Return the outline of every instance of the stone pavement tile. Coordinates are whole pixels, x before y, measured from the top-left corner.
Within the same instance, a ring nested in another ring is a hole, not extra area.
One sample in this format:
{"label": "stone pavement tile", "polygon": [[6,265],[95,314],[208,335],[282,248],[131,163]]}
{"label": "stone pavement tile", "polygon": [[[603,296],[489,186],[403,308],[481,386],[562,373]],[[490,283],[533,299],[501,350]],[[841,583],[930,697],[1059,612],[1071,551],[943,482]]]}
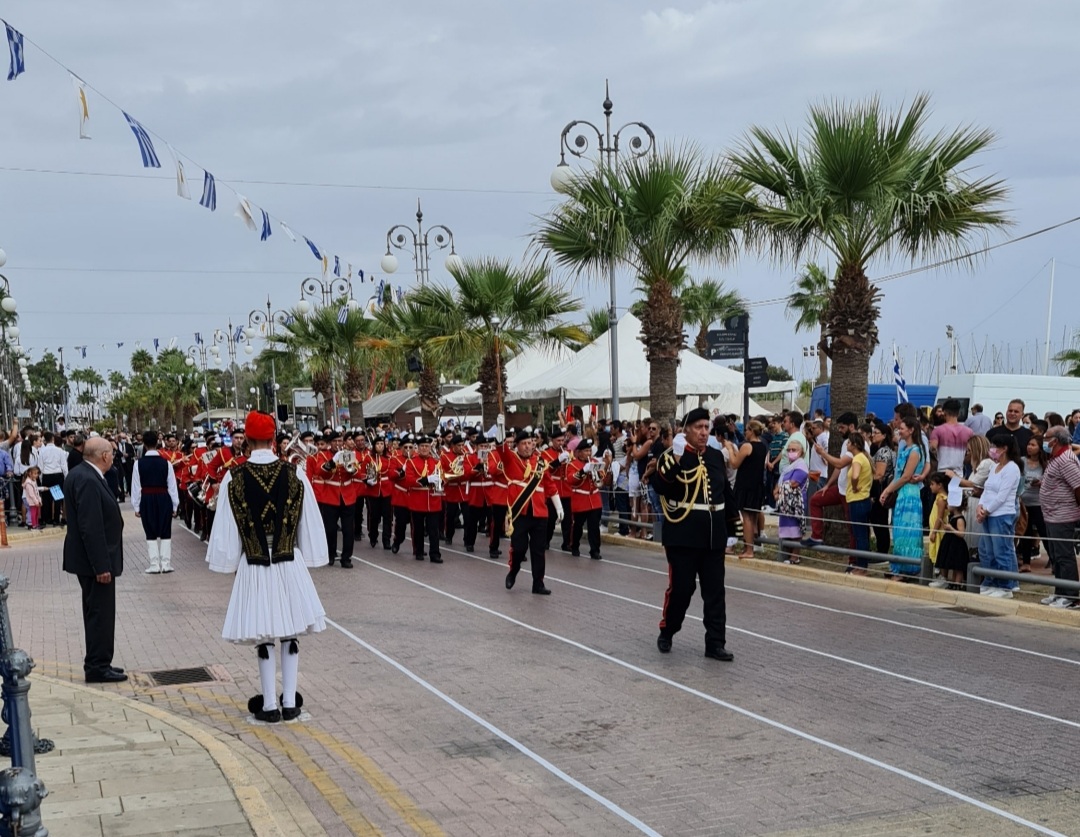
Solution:
{"label": "stone pavement tile", "polygon": [[100,797],[77,800],[58,801],[53,799],[51,792],[49,796],[48,815],[50,821],[54,818],[78,817],[90,815],[119,814],[124,810],[120,799],[113,797],[104,798]]}
{"label": "stone pavement tile", "polygon": [[159,773],[110,777],[101,779],[100,783],[103,795],[118,797],[127,794],[141,794],[172,791],[182,792],[198,788],[213,787],[221,782],[221,777],[213,775],[210,771],[178,771],[174,773],[164,772]]}
{"label": "stone pavement tile", "polygon": [[100,734],[67,737],[59,735],[52,736],[57,746],[66,753],[75,753],[81,751],[103,752],[119,750],[124,751],[135,749],[144,750],[164,749],[168,746],[161,731],[126,731],[122,725],[109,724],[116,731],[111,734],[101,730],[94,730]]}
{"label": "stone pavement tile", "polygon": [[222,784],[209,787],[184,789],[182,794],[178,794],[173,790],[134,794],[128,793],[120,795],[120,801],[124,812],[166,808],[174,804],[177,796],[182,795],[185,804],[199,805],[218,802],[226,802],[236,798],[231,788]]}
{"label": "stone pavement tile", "polygon": [[[70,777],[68,782],[45,782],[49,792],[48,799],[50,804],[62,802],[102,798],[100,782],[96,781],[77,783],[71,782]],[[39,777],[43,778],[40,767],[42,757],[38,757]]]}
{"label": "stone pavement tile", "polygon": [[59,837],[104,837],[99,816],[81,816],[61,818],[49,818],[43,806],[42,816],[43,822],[49,830],[50,834]]}
{"label": "stone pavement tile", "polygon": [[142,837],[142,835],[173,834],[187,830],[210,828],[223,825],[246,824],[247,820],[241,807],[235,800],[224,802],[216,802],[201,804],[185,804],[172,807],[147,810],[126,811],[120,814],[102,817],[102,830],[110,837]]}

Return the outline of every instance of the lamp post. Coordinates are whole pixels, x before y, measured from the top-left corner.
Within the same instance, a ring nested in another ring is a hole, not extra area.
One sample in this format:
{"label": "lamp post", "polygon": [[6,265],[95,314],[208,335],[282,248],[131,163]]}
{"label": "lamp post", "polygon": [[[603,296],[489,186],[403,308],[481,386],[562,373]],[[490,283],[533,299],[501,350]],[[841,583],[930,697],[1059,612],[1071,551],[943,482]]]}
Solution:
{"label": "lamp post", "polygon": [[[290,313],[284,310],[272,311],[272,305],[268,295],[265,312],[259,309],[252,310],[249,314],[249,323],[245,333],[249,340],[254,338],[256,329],[266,327],[265,339],[270,340],[275,336],[276,325],[287,326],[291,318]],[[278,410],[278,394],[279,386],[276,381],[276,366],[275,361],[271,356],[271,386],[273,394],[272,412],[276,418]],[[351,303],[351,285],[349,291]],[[301,292],[303,298],[303,286]]]}
{"label": "lamp post", "polygon": [[501,318],[497,315],[491,316],[491,325],[494,337],[495,359],[495,368],[497,399],[497,408],[496,425],[500,427],[505,425],[504,412],[501,360],[500,329],[501,325]]}
{"label": "lamp post", "polygon": [[185,358],[185,364],[189,367],[194,367],[197,361],[202,371],[203,381],[203,392],[205,397],[206,411],[206,425],[211,426],[210,417],[211,404],[207,378],[208,356],[215,347],[201,341],[187,348],[188,357]]}
{"label": "lamp post", "polygon": [[449,270],[459,270],[463,264],[461,257],[456,252],[453,232],[444,225],[435,225],[426,230],[423,227],[423,212],[418,198],[416,216],[417,226],[415,230],[409,226],[400,224],[392,226],[387,232],[387,250],[380,263],[382,270],[388,274],[394,274],[398,268],[398,258],[391,253],[391,248],[408,252],[408,240],[411,239],[416,278],[420,286],[430,279],[430,254],[432,244],[436,250],[451,249],[444,266]]}
{"label": "lamp post", "polygon": [[239,346],[243,346],[243,352],[250,356],[254,351],[242,328],[233,327],[230,319],[227,325],[227,329],[224,333],[219,330],[214,333],[214,344],[210,349],[215,358],[215,363],[219,362],[220,355],[218,347],[224,344],[229,355],[233,378],[234,410],[234,417],[239,421],[237,371],[236,357]]}
{"label": "lamp post", "polygon": [[[315,297],[320,294],[323,307],[330,305],[335,295],[340,298],[345,297],[347,307],[350,312],[358,309],[360,305],[353,296],[353,289],[351,283],[348,279],[337,277],[332,280],[325,280],[315,277],[308,277],[301,282],[301,297],[296,306],[296,310],[301,316],[305,316],[313,310],[313,305],[307,301],[307,297]],[[333,413],[333,419],[330,424],[336,427],[338,415],[338,408],[336,394],[336,377],[332,369],[330,378],[331,382],[331,405]]]}
{"label": "lamp post", "polygon": [[[655,134],[649,126],[639,121],[628,122],[613,132],[611,125],[613,104],[610,98],[609,85],[605,81],[605,99],[602,104],[605,119],[603,131],[593,123],[586,120],[573,120],[563,128],[560,138],[560,161],[550,176],[550,183],[556,191],[563,192],[573,183],[575,176],[566,159],[566,152],[583,159],[591,150],[589,131],[596,134],[596,150],[600,156],[600,165],[613,173],[617,170],[620,151],[624,150],[636,159],[652,152],[655,147]],[[611,391],[611,419],[619,419],[617,316],[617,297],[614,259],[609,265],[609,334]],[[624,130],[628,137],[628,148],[622,150],[620,143]],[[576,134],[571,144],[570,135],[576,128],[585,132]]]}

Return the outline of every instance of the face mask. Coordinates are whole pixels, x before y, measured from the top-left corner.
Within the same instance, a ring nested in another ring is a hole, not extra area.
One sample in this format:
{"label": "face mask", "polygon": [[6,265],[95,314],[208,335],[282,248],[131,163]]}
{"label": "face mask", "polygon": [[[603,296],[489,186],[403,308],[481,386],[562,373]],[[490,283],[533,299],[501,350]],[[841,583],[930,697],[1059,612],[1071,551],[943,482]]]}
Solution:
{"label": "face mask", "polygon": [[1000,460],[1001,455],[1001,451],[992,447],[989,451],[989,457],[992,461],[997,462]]}
{"label": "face mask", "polygon": [[1031,425],[1029,422],[1024,422],[1022,426],[1027,429],[1030,429]]}
{"label": "face mask", "polygon": [[797,451],[787,451],[787,457],[789,461],[794,461],[800,458],[800,453]]}
{"label": "face mask", "polygon": [[1052,453],[1053,446],[1048,442],[1043,442],[1042,445],[1043,451],[1047,453]]}

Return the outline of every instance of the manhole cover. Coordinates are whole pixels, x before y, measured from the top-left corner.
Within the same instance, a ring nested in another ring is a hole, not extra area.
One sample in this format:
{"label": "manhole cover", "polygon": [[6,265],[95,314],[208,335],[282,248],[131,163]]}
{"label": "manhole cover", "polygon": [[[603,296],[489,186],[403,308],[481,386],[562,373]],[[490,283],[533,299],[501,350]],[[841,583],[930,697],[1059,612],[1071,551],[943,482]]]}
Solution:
{"label": "manhole cover", "polygon": [[181,668],[142,672],[142,678],[148,680],[150,686],[169,686],[211,682],[221,679],[211,667],[204,667]]}
{"label": "manhole cover", "polygon": [[998,617],[1005,614],[978,610],[962,606],[945,607],[944,610],[945,610],[971,616],[982,617]]}

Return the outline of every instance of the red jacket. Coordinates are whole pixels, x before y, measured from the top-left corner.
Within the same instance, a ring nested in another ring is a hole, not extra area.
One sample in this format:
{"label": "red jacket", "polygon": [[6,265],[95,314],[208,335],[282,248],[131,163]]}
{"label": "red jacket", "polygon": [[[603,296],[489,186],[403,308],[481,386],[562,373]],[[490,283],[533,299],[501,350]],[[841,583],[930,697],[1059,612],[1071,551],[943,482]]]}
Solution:
{"label": "red jacket", "polygon": [[439,461],[434,456],[424,457],[416,455],[405,461],[402,483],[408,491],[408,508],[414,512],[437,512],[442,510],[442,496],[436,493],[433,485],[420,482],[436,472],[439,466]]}
{"label": "red jacket", "polygon": [[[584,472],[585,466],[589,464],[588,460],[583,462],[574,457],[566,466],[566,483],[570,488],[571,509],[572,513],[582,513],[602,508],[602,501],[599,487],[594,479],[592,474]],[[594,462],[593,467],[597,467]]]}
{"label": "red jacket", "polygon": [[352,505],[356,499],[355,479],[346,468],[338,464],[328,471],[323,469],[324,464],[332,462],[334,454],[332,450],[323,450],[309,457],[306,462],[306,473],[311,483],[318,503],[333,506],[344,505]]}
{"label": "red jacket", "polygon": [[[558,497],[568,499],[571,495],[571,490],[565,479],[567,467],[573,455],[566,451],[549,447],[540,454],[548,463],[549,472],[558,490]],[[560,462],[559,457],[565,453],[567,458],[565,462]]]}
{"label": "red jacket", "polygon": [[228,471],[242,464],[247,461],[247,457],[243,454],[239,455],[235,455],[231,447],[221,447],[216,453],[206,467],[209,476],[216,482],[220,482]]}
{"label": "red jacket", "polygon": [[401,450],[389,457],[388,470],[388,476],[392,487],[391,500],[391,506],[408,508],[408,490],[403,482],[404,470],[407,458]]}
{"label": "red jacket", "polygon": [[466,495],[468,504],[474,507],[485,507],[488,503],[488,492],[493,484],[489,466],[490,460],[482,466],[478,452],[466,455],[464,463],[465,477],[469,487]]}
{"label": "red jacket", "polygon": [[487,496],[487,504],[491,506],[507,506],[507,479],[502,469],[502,462],[507,454],[504,448],[497,448],[490,453],[487,465],[487,469],[491,476],[491,485],[486,488]]}
{"label": "red jacket", "polygon": [[372,487],[367,484],[368,472],[368,467],[372,462],[370,450],[355,450],[357,467],[358,469],[354,477],[355,492],[357,500],[371,496],[376,496],[378,486]]}
{"label": "red jacket", "polygon": [[[507,507],[512,506],[520,496],[534,475],[541,462],[539,454],[535,453],[528,459],[523,459],[514,450],[503,455],[503,472],[508,482],[507,495]],[[541,479],[520,514],[527,514],[530,507],[533,516],[545,518],[548,516],[546,498],[558,496],[558,489],[544,465]]]}
{"label": "red jacket", "polygon": [[[455,454],[450,450],[444,450],[440,457],[440,465],[443,478],[445,501],[449,503],[462,503],[466,501],[466,492],[468,485],[464,470],[464,464],[465,454]],[[462,473],[458,476],[453,475],[454,464],[460,457],[462,461]]]}

